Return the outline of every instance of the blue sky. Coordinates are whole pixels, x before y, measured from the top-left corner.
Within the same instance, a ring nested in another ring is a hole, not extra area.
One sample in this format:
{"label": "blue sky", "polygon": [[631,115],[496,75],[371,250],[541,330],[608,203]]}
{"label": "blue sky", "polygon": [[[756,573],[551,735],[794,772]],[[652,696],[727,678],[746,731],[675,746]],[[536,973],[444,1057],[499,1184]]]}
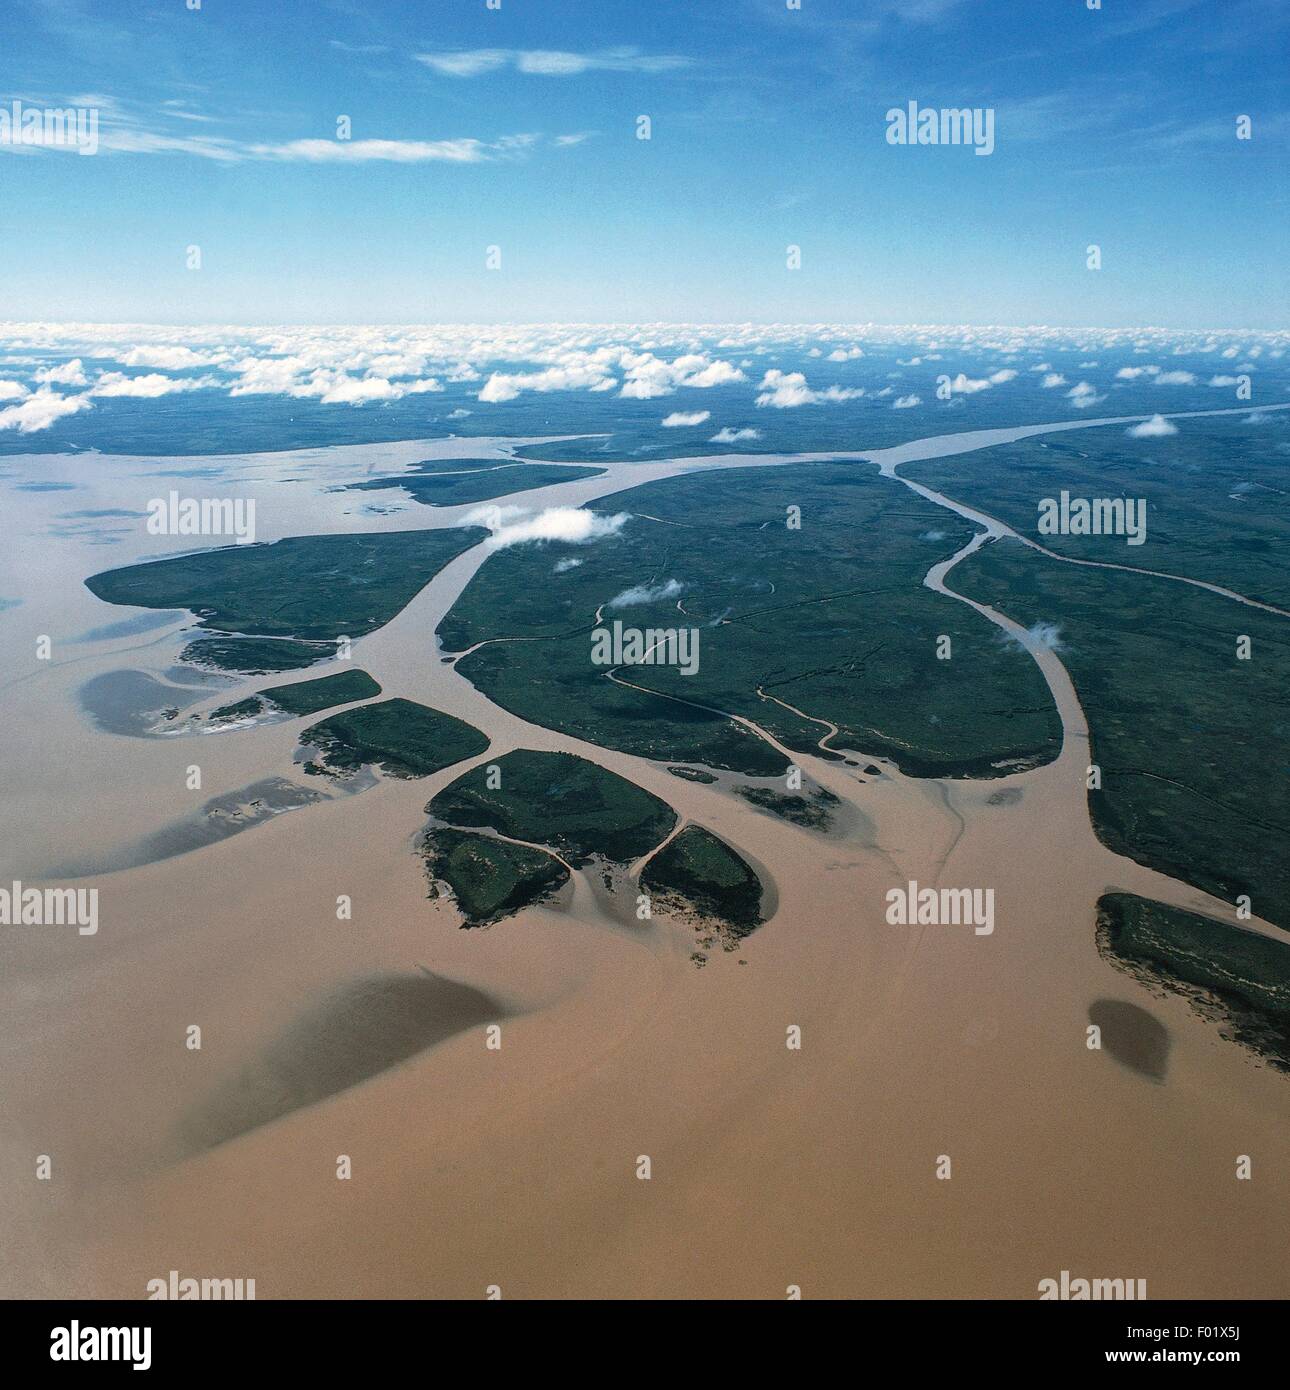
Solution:
{"label": "blue sky", "polygon": [[[320,0],[132,0],[1,0],[0,104],[93,106],[100,114],[100,152],[0,148],[0,223],[8,241],[4,319],[170,323],[841,322],[1284,328],[1290,293],[1286,248],[1288,7],[1280,0],[1082,0],[805,0],[793,11],[781,0],[529,0],[354,3]],[[889,145],[885,112],[914,100],[924,107],[977,107],[994,111],[996,149]],[[1236,140],[1237,116],[1251,116],[1253,139]],[[802,269],[786,269],[787,245],[801,246]],[[1101,247],[1102,270],[1086,269],[1087,245]],[[501,270],[485,269],[486,247],[501,247]],[[201,246],[201,270],[186,269],[188,246]],[[652,139],[636,139],[639,115],[651,117]],[[339,116],[351,118],[352,139],[336,141]]]}

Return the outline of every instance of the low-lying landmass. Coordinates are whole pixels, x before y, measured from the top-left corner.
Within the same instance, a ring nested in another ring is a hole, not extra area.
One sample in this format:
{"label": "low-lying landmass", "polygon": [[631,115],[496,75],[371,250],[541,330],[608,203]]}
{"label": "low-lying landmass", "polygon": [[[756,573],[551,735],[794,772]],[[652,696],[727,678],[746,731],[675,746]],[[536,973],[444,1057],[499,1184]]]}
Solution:
{"label": "low-lying landmass", "polygon": [[676,816],[671,807],[642,788],[612,772],[573,755],[517,749],[491,764],[474,767],[433,798],[426,810],[437,821],[455,828],[488,828],[511,839],[551,847],[576,868],[596,857],[619,864],[635,860],[660,843],[674,827]]}
{"label": "low-lying landmass", "polygon": [[406,699],[394,698],[342,712],[308,728],[301,734],[301,742],[315,750],[315,757],[305,764],[305,771],[313,775],[349,776],[364,766],[377,766],[389,776],[403,778],[421,778],[465,759],[485,752],[489,739],[468,723]]}
{"label": "low-lying landmass", "polygon": [[154,608],[191,610],[204,628],[251,637],[286,637],[308,642],[360,636],[387,623],[450,561],[488,534],[480,528],[447,528],[404,532],[296,537],[261,545],[233,546],[101,572],[84,581],[91,592],[108,603]]}
{"label": "low-lying landmass", "polygon": [[[459,661],[458,670],[499,705],[529,720],[642,757],[764,776],[783,774],[788,760],[733,715],[752,721],[790,749],[818,753],[827,720],[838,727],[829,744],[889,758],[907,773],[929,776],[999,776],[1052,760],[1061,745],[1060,719],[1041,674],[1022,647],[1002,641],[997,626],[962,603],[924,587],[927,570],[968,542],[975,528],[859,462],[698,473],[656,481],[616,494],[600,506],[607,514],[629,514],[610,543],[514,546],[491,555],[439,626],[440,639],[449,652],[487,643]],[[617,622],[638,630],[692,629],[698,638],[697,668],[685,675],[678,665],[628,664],[613,670],[592,661],[591,632]]]}
{"label": "low-lying landmass", "polygon": [[210,722],[227,722],[275,711],[297,716],[307,715],[340,705],[373,698],[381,693],[381,687],[366,671],[355,669],[312,680],[268,688],[234,704],[214,710],[209,716]]}
{"label": "low-lying landmass", "polygon": [[201,669],[248,674],[269,674],[300,669],[335,658],[338,649],[334,642],[302,642],[286,639],[227,637],[212,636],[198,639],[185,646],[179,657],[181,662]]}
{"label": "low-lying landmass", "polygon": [[1219,1022],[1224,1035],[1243,1044],[1280,1070],[1290,1071],[1290,945],[1244,929],[1130,894],[1113,892],[1098,900],[1097,944],[1104,957],[1143,983],[1185,995],[1201,1015]]}
{"label": "low-lying landmass", "polygon": [[[493,498],[603,474],[603,469],[512,463],[505,460],[438,460],[431,464],[418,464],[405,473],[369,479],[348,486],[350,491],[381,491],[400,488],[421,505],[446,507],[486,501]],[[473,463],[473,468],[457,474],[452,470]]]}
{"label": "low-lying landmass", "polygon": [[721,935],[726,949],[731,950],[761,923],[762,884],[757,874],[733,848],[699,825],[687,825],[650,860],[641,874],[641,887],[652,896],[658,895],[665,905],[708,919]]}
{"label": "low-lying landmass", "polygon": [[815,787],[809,795],[778,792],[769,788],[753,786],[737,786],[734,791],[755,806],[805,828],[820,830],[828,830],[833,822],[833,810],[839,803],[839,798],[825,788]]}
{"label": "low-lying landmass", "polygon": [[438,896],[438,884],[448,886],[467,926],[487,925],[545,899],[569,881],[568,871],[562,863],[543,851],[474,832],[440,828],[427,831],[421,845],[432,897]]}

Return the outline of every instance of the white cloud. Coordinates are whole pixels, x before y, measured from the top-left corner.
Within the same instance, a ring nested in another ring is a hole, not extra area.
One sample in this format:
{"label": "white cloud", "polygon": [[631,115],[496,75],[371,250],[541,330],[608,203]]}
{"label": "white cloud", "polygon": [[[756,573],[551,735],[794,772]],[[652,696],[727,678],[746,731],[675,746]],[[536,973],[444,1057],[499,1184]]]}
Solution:
{"label": "white cloud", "polygon": [[1051,372],[1045,375],[1040,383],[1042,389],[1051,389],[1062,386],[1067,384],[1067,380],[1061,373]]}
{"label": "white cloud", "polygon": [[462,525],[481,525],[492,532],[491,546],[498,549],[525,542],[558,541],[575,544],[583,544],[617,534],[630,518],[630,513],[605,514],[569,507],[548,508],[538,513],[522,507],[491,504],[472,509],[462,520]]}
{"label": "white cloud", "polygon": [[612,609],[641,605],[679,597],[685,587],[676,579],[669,579],[660,584],[640,584],[622,591],[607,602],[606,607]]}
{"label": "white cloud", "polygon": [[756,406],[786,409],[809,405],[841,402],[866,395],[865,388],[845,388],[835,385],[817,391],[809,387],[803,374],[799,372],[786,373],[778,369],[770,369],[765,374],[759,386],[760,393],[756,399]]}
{"label": "white cloud", "polygon": [[683,56],[643,54],[638,48],[624,46],[584,53],[554,50],[481,49],[416,53],[414,58],[440,75],[459,78],[472,78],[508,68],[530,75],[549,76],[574,76],[593,71],[660,73],[689,66],[691,60]]}
{"label": "white cloud", "polygon": [[993,383],[989,378],[973,379],[961,372],[949,382],[952,394],[973,394],[985,390],[990,389]]}
{"label": "white cloud", "polygon": [[154,399],[169,394],[219,385],[215,378],[174,378],[158,373],[153,373],[130,377],[118,372],[105,372],[98,377],[90,393],[98,397],[116,397]]}
{"label": "white cloud", "polygon": [[1086,381],[1080,381],[1071,390],[1066,393],[1066,398],[1071,400],[1076,408],[1085,409],[1104,400],[1106,396],[1097,394],[1096,388]]}
{"label": "white cloud", "polygon": [[54,392],[48,386],[44,386],[19,404],[0,410],[0,430],[16,428],[20,433],[30,433],[46,429],[59,419],[92,407],[93,403],[85,395],[67,396]]}
{"label": "white cloud", "polygon": [[1178,433],[1177,427],[1160,415],[1156,414],[1146,421],[1131,427],[1125,432],[1129,437],[1138,438],[1156,438],[1174,435]]}
{"label": "white cloud", "polygon": [[1187,371],[1178,370],[1159,373],[1155,378],[1155,384],[1162,385],[1194,385],[1197,379],[1194,373]]}
{"label": "white cloud", "polygon": [[513,400],[524,391],[545,392],[582,389],[599,390],[611,389],[617,382],[599,366],[552,367],[540,372],[523,374],[492,373],[476,397],[483,403],[498,403]]}
{"label": "white cloud", "polygon": [[1018,372],[1013,369],[1002,369],[992,374],[989,378],[990,383],[996,385],[1003,384],[1012,380],[1018,376]]}
{"label": "white cloud", "polygon": [[758,440],[761,436],[761,431],[754,428],[742,428],[723,427],[708,442],[730,444]]}
{"label": "white cloud", "polygon": [[75,358],[65,363],[40,369],[34,375],[34,381],[44,384],[82,387],[88,384],[81,359]]}
{"label": "white cloud", "polygon": [[130,367],[149,367],[173,370],[215,365],[228,359],[228,354],[224,352],[208,353],[199,353],[184,345],[160,345],[156,346],[135,346],[116,359],[123,365]]}
{"label": "white cloud", "polygon": [[28,394],[27,388],[19,382],[8,380],[0,380],[0,401],[20,400]]}
{"label": "white cloud", "polygon": [[894,401],[892,407],[894,409],[907,409],[915,407],[921,404],[921,398],[916,394],[910,394],[900,397]]}
{"label": "white cloud", "polygon": [[700,425],[710,418],[712,412],[706,411],[696,412],[673,412],[662,419],[661,426],[665,428],[687,427]]}

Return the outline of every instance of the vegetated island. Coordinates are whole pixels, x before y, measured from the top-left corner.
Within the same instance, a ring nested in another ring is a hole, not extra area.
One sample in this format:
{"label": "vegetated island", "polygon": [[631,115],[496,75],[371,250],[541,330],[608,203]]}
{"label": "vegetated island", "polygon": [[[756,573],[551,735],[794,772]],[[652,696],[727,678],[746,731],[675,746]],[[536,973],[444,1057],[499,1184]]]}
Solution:
{"label": "vegetated island", "polygon": [[827,831],[833,824],[833,808],[840,804],[838,796],[822,787],[815,787],[809,796],[783,793],[767,788],[751,786],[737,786],[735,792],[757,807],[805,828]]}
{"label": "vegetated island", "polygon": [[[185,649],[180,660],[223,669],[266,671],[296,669],[335,653],[335,638],[360,636],[386,624],[449,562],[488,534],[475,527],[352,535],[328,535],[290,538],[263,545],[232,546],[105,571],[84,581],[91,592],[108,603],[165,609],[188,608],[204,628],[233,636],[195,642]],[[291,646],[263,639],[290,639]]]}
{"label": "vegetated island", "polygon": [[[445,507],[481,502],[496,497],[604,474],[604,469],[520,463],[498,460],[441,460],[416,465],[406,473],[383,476],[348,485],[346,491],[378,491],[401,489],[422,505]],[[467,464],[475,465],[472,469],[458,473],[446,466]]]}
{"label": "vegetated island", "polygon": [[304,771],[312,775],[349,776],[365,766],[378,766],[390,777],[419,778],[486,751],[489,741],[474,725],[400,697],[338,713],[304,730],[300,741],[316,750],[316,757],[305,764]]}
{"label": "vegetated island", "polygon": [[1110,893],[1098,900],[1097,947],[1106,960],[1150,987],[1185,995],[1200,1015],[1219,1024],[1222,1035],[1251,1049],[1278,1070],[1290,1072],[1290,945],[1238,927],[1126,893]]}
{"label": "vegetated island", "polygon": [[639,858],[665,839],[677,820],[671,807],[639,786],[603,768],[571,754],[515,750],[494,763],[499,775],[491,778],[487,766],[473,767],[432,799],[426,811],[437,820],[457,828],[489,828],[511,839],[550,846],[575,868],[597,857],[619,864]]}
{"label": "vegetated island", "polygon": [[757,874],[735,850],[706,829],[694,824],[686,826],[648,862],[640,877],[641,887],[653,897],[658,896],[666,907],[700,918],[695,930],[711,929],[701,944],[710,945],[719,938],[725,951],[736,950],[739,942],[761,924],[762,884]]}
{"label": "vegetated island", "polygon": [[480,833],[442,828],[427,830],[420,844],[432,898],[439,896],[439,883],[448,885],[467,927],[484,926],[543,900],[567,883],[570,873],[560,861],[539,849],[515,844]]}
{"label": "vegetated island", "polygon": [[[463,653],[456,669],[494,702],[522,717],[594,743],[674,765],[689,764],[761,777],[783,775],[790,760],[732,716],[741,716],[793,751],[840,757],[819,745],[827,724],[837,725],[832,747],[889,759],[908,775],[944,777],[999,777],[1052,760],[1061,746],[1061,721],[1039,668],[1020,643],[1004,641],[997,626],[969,606],[925,587],[927,571],[970,540],[974,527],[862,464],[838,463],[700,473],[646,483],[603,500],[592,509],[628,517],[604,545],[512,546],[489,555],[438,627],[445,650]],[[591,629],[619,622],[643,631],[693,628],[700,638],[698,667],[639,664],[610,669],[591,661]]]}
{"label": "vegetated island", "polygon": [[214,710],[208,717],[210,723],[228,722],[275,711],[297,716],[312,714],[328,708],[370,698],[380,694],[382,687],[364,670],[354,669],[313,680],[265,689],[237,703]]}

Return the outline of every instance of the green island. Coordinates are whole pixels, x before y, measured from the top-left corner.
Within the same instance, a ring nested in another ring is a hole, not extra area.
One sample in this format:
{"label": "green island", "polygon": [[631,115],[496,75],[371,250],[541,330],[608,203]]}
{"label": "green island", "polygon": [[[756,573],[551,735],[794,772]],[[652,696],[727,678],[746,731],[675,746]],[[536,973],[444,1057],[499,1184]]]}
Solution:
{"label": "green island", "polygon": [[757,874],[730,846],[702,827],[689,824],[649,861],[641,875],[641,887],[648,893],[662,897],[664,901],[677,900],[690,911],[715,920],[722,929],[727,950],[761,924],[762,885]]}
{"label": "green island", "polygon": [[[422,505],[444,507],[475,503],[502,496],[603,474],[603,469],[520,463],[498,460],[441,460],[416,465],[406,473],[379,477],[348,485],[346,491],[378,491],[401,489]],[[452,470],[472,463],[473,469],[457,474]]]}
{"label": "green island", "polygon": [[337,650],[336,644],[329,642],[299,642],[288,639],[225,637],[198,638],[184,647],[179,658],[181,662],[205,669],[240,672],[246,674],[268,674],[300,669],[335,658]]}
{"label": "green island", "polygon": [[224,722],[275,710],[298,716],[310,714],[339,705],[369,699],[381,693],[381,687],[368,673],[360,669],[353,669],[317,679],[264,689],[257,694],[234,704],[212,711],[209,717],[210,722]]}
{"label": "green island", "polygon": [[447,883],[467,926],[487,925],[546,898],[568,881],[568,870],[560,862],[545,852],[480,834],[446,828],[427,831],[421,845],[432,896],[437,896],[436,883]]}
{"label": "green island", "polygon": [[[729,715],[743,715],[795,751],[817,751],[825,719],[839,726],[831,744],[888,757],[905,772],[927,776],[994,777],[1052,760],[1060,745],[1060,720],[1041,675],[1028,654],[970,607],[922,586],[928,569],[960,548],[974,532],[970,525],[859,462],[739,469],[680,476],[631,488],[596,505],[607,514],[629,513],[617,535],[591,545],[518,545],[492,553],[440,624],[439,636],[449,652],[488,642],[458,663],[460,672],[501,706],[533,722],[645,757],[765,776],[784,773],[785,757]],[[698,671],[687,676],[674,666],[625,666],[612,681],[591,659],[591,634],[599,608],[606,627],[616,620],[639,629],[694,627],[700,636]],[[952,659],[937,659],[941,637],[950,638]]]}
{"label": "green island", "polygon": [[[1101,770],[1102,786],[1087,793],[1098,838],[1115,851],[1232,902],[1249,894],[1256,916],[1290,928],[1290,859],[1283,850],[1290,835],[1290,785],[1285,748],[1290,732],[1290,622],[1178,581],[1065,564],[1006,539],[984,547],[949,574],[949,586],[998,609],[1028,628],[1050,625],[1089,721],[1093,763]],[[1250,637],[1250,660],[1238,659],[1238,637]]]}
{"label": "green island", "polygon": [[299,739],[316,750],[316,759],[304,765],[307,774],[346,776],[365,766],[378,766],[390,777],[421,778],[488,749],[488,739],[469,723],[400,697],[342,712],[304,730]]}
{"label": "green island", "polygon": [[717,776],[706,770],[674,765],[667,768],[669,773],[683,780],[701,784],[714,784],[719,780]]}
{"label": "green island", "polygon": [[154,608],[192,610],[204,628],[254,637],[285,637],[305,641],[330,641],[343,635],[358,637],[388,623],[447,563],[488,535],[481,527],[366,534],[296,537],[260,545],[233,546],[101,572],[84,581],[91,592],[108,603]]}
{"label": "green island", "polygon": [[832,809],[839,804],[839,798],[825,788],[816,787],[809,796],[784,793],[761,787],[737,786],[736,793],[757,807],[805,828],[827,831],[833,823]]}
{"label": "green island", "polygon": [[1279,1070],[1290,1071],[1290,945],[1249,931],[1130,894],[1114,893],[1103,896],[1098,903],[1097,940],[1102,956],[1146,984],[1186,996],[1199,1014],[1220,1021],[1224,1035],[1251,1049]]}
{"label": "green island", "polygon": [[488,764],[472,768],[433,798],[426,809],[438,821],[455,828],[489,828],[508,838],[552,847],[573,867],[580,867],[596,855],[617,864],[637,859],[662,841],[674,826],[676,815],[667,804],[635,784],[599,766],[570,754],[515,750],[494,763],[501,777],[490,776]]}

